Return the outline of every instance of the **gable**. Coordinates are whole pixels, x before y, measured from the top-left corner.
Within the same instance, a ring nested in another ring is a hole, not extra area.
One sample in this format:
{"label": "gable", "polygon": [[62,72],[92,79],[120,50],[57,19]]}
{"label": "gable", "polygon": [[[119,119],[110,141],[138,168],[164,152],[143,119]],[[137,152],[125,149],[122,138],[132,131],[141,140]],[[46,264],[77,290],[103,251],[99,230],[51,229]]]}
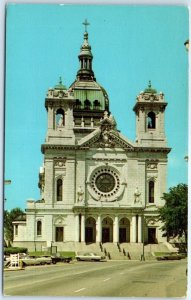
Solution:
{"label": "gable", "polygon": [[79,141],[78,144],[80,147],[97,148],[120,148],[133,151],[134,150],[134,146],[132,142],[128,141],[128,139],[121,135],[117,130],[113,129],[108,129],[106,126],[103,131],[101,128],[95,130],[95,131],[88,135],[84,138]]}

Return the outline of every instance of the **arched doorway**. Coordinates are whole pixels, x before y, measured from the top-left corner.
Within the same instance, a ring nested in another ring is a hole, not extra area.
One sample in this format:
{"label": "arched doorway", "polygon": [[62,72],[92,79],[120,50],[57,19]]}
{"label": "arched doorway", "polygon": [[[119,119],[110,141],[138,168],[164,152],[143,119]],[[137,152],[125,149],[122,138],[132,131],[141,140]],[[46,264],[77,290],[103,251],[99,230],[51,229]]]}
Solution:
{"label": "arched doorway", "polygon": [[94,218],[93,217],[89,217],[86,219],[85,228],[85,242],[88,243],[95,243],[96,241],[96,222]]}
{"label": "arched doorway", "polygon": [[111,242],[113,242],[113,220],[109,217],[107,217],[103,219],[102,224],[102,243]]}
{"label": "arched doorway", "polygon": [[121,219],[119,223],[119,243],[123,243],[130,242],[130,222],[127,217],[126,219],[125,217]]}

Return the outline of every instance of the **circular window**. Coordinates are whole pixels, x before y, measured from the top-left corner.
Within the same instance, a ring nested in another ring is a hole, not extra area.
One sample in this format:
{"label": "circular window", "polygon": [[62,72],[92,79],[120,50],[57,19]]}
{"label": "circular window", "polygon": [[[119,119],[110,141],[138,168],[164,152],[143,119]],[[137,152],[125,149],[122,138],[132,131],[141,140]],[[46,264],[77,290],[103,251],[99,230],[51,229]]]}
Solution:
{"label": "circular window", "polygon": [[96,188],[102,192],[106,193],[110,192],[114,189],[115,185],[115,179],[112,174],[107,173],[103,173],[99,175],[98,175],[95,181],[96,186],[98,187]]}
{"label": "circular window", "polygon": [[100,199],[108,201],[113,201],[112,198],[116,198],[115,197],[120,188],[120,181],[118,173],[111,168],[107,167],[102,167],[93,172],[92,176],[91,177],[90,186],[92,191],[95,196],[94,198]]}

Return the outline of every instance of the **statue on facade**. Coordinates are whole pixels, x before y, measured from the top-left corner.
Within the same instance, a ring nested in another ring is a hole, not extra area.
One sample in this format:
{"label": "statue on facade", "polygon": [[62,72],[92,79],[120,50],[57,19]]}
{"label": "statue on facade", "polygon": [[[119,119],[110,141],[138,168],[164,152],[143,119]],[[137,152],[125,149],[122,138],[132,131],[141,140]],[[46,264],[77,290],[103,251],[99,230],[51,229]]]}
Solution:
{"label": "statue on facade", "polygon": [[63,127],[64,123],[64,120],[63,115],[60,115],[59,118],[57,125],[59,127]]}
{"label": "statue on facade", "polygon": [[84,192],[81,186],[80,185],[77,192],[78,198],[78,202],[80,202],[84,200]]}
{"label": "statue on facade", "polygon": [[140,199],[141,193],[138,188],[137,186],[134,193],[134,203],[138,203],[141,202]]}

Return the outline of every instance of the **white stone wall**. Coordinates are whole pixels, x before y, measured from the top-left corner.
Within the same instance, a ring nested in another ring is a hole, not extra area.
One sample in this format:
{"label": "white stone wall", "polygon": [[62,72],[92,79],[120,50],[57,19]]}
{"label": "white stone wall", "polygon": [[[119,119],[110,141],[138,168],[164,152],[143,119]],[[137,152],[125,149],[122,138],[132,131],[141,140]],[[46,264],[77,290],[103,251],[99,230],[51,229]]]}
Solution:
{"label": "white stone wall", "polygon": [[[25,241],[26,237],[26,222],[19,221],[17,222],[13,222],[14,228],[14,241]],[[16,232],[16,225],[18,229],[17,230],[17,235]]]}

